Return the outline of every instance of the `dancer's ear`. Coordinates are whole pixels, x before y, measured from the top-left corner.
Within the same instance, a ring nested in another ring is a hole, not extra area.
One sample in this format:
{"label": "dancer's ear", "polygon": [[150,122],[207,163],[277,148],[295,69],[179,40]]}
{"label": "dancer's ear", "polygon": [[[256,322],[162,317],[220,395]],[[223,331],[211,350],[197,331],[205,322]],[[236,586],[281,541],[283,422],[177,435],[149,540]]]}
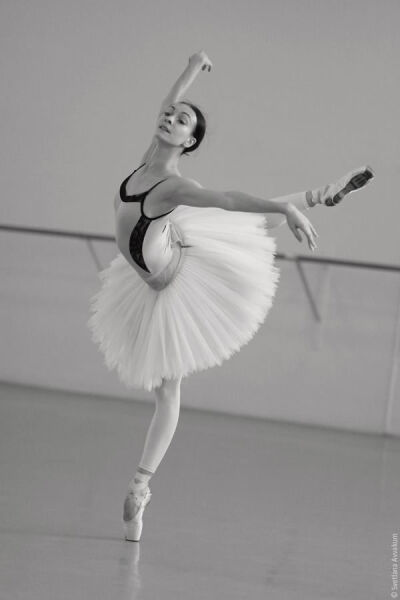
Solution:
{"label": "dancer's ear", "polygon": [[188,138],[189,139],[185,141],[183,145],[184,145],[185,148],[189,148],[190,147],[196,143],[196,138],[195,138],[192,136]]}

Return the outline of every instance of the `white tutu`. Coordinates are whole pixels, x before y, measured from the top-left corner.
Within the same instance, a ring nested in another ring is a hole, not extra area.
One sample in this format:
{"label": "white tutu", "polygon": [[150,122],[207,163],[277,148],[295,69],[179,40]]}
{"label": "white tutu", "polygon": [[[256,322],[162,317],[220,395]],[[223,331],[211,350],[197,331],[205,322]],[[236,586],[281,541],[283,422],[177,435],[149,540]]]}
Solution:
{"label": "white tutu", "polygon": [[267,235],[265,214],[229,211],[213,207],[197,208],[180,205],[169,215],[169,219],[179,232],[183,244],[190,247],[181,249],[179,267],[168,285],[160,290],[150,287],[120,253],[111,262],[99,275],[102,285],[90,302],[91,317],[88,322],[93,341],[99,344],[108,369],[117,369],[120,379],[127,387],[142,388],[150,391],[161,384],[163,379],[177,378],[221,364],[251,340],[264,320],[272,304],[280,274],[274,263],[276,246],[275,239]]}

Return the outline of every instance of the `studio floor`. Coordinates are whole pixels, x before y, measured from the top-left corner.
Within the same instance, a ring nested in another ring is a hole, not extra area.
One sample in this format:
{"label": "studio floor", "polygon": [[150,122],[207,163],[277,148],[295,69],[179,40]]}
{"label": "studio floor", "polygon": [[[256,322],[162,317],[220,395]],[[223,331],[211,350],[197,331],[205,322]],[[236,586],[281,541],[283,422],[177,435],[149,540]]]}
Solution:
{"label": "studio floor", "polygon": [[391,597],[395,535],[400,533],[400,439],[271,422],[186,409],[183,398],[179,424],[171,445],[151,482],[152,500],[145,512],[143,535],[139,544],[123,540],[122,507],[128,481],[135,471],[153,411],[153,404],[38,389],[2,383],[0,387],[0,600],[201,600],[378,600]]}

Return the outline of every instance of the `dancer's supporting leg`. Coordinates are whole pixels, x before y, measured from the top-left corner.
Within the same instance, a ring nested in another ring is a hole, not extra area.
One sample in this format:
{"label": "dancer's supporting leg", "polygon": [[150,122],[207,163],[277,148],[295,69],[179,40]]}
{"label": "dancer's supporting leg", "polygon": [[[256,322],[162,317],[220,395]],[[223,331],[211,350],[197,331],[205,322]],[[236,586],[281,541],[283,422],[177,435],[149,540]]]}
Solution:
{"label": "dancer's supporting leg", "polygon": [[140,489],[146,487],[150,479],[157,469],[171,442],[177,426],[180,412],[180,389],[182,377],[169,380],[163,380],[162,385],[155,389],[156,401],[155,411],[146,436],[143,452],[135,475],[129,484],[129,489]]}

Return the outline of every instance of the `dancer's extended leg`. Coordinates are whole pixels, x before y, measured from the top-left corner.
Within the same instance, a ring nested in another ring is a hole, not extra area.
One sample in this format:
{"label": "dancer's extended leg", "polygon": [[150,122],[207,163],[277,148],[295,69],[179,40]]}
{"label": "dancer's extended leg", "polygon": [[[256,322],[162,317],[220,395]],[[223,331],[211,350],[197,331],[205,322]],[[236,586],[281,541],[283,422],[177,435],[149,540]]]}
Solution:
{"label": "dancer's extended leg", "polygon": [[[348,173],[334,183],[315,189],[276,198],[276,200],[290,202],[301,211],[304,212],[318,205],[324,205],[329,207],[336,206],[348,194],[360,189],[373,179],[374,173],[370,166],[362,166]],[[286,222],[286,216],[279,214],[268,214],[266,219],[267,223],[267,229],[280,226]]]}
{"label": "dancer's extended leg", "polygon": [[156,399],[156,408],[146,436],[146,437],[143,451],[135,477],[130,481],[129,488],[139,488],[147,485],[151,477],[155,473],[171,442],[177,426],[180,410],[180,387],[182,378],[176,379],[164,380],[161,386],[155,389]]}

